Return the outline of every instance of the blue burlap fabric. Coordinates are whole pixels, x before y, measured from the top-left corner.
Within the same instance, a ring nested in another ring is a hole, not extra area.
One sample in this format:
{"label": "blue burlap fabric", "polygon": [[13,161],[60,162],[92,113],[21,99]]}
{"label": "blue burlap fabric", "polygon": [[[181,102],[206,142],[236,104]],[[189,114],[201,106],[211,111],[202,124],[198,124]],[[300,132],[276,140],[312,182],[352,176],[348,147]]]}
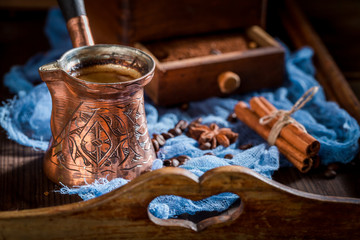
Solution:
{"label": "blue burlap fabric", "polygon": [[[277,89],[263,90],[245,95],[234,95],[228,98],[211,98],[197,102],[190,102],[188,110],[184,111],[178,108],[168,108],[156,107],[147,97],[145,105],[149,134],[165,132],[173,127],[181,118],[190,121],[202,116],[204,124],[216,123],[221,127],[228,127],[239,134],[238,141],[227,148],[220,146],[213,150],[200,150],[196,141],[184,135],[169,139],[159,153],[158,158],[153,165],[153,169],[162,168],[162,160],[184,154],[190,156],[191,160],[181,167],[199,176],[208,170],[219,166],[238,165],[247,167],[269,178],[281,166],[290,165],[279,153],[275,146],[270,146],[260,137],[242,122],[232,123],[226,121],[227,116],[232,112],[236,103],[240,100],[248,101],[252,96],[261,95],[265,97],[279,109],[289,110],[296,100],[301,97],[304,92],[313,86],[319,85],[314,77],[315,71],[311,61],[313,51],[309,48],[304,48],[293,54],[287,52],[286,59],[286,68],[287,78],[283,86]],[[50,128],[51,98],[46,86],[41,80],[38,74],[38,68],[42,65],[58,59],[71,45],[64,21],[59,10],[54,9],[49,12],[47,24],[45,29],[52,47],[47,53],[34,56],[23,66],[14,66],[4,78],[4,83],[12,92],[17,93],[16,97],[0,106],[0,124],[7,132],[9,138],[21,144],[41,150],[46,150],[51,134]],[[326,101],[324,93],[320,86],[320,90],[304,108],[296,112],[293,117],[306,127],[307,131],[321,142],[320,156],[323,164],[334,162],[346,163],[352,160],[358,151],[358,140],[360,133],[358,124],[349,114],[333,102]],[[155,199],[149,206],[150,212],[157,217],[166,219],[175,217],[184,213],[193,214],[199,211],[222,211],[228,208],[239,196],[231,193],[224,193],[197,202],[175,196],[161,196]],[[111,181],[102,178],[93,184],[75,188],[63,187],[60,192],[66,194],[78,194],[85,200],[99,196],[127,183],[127,180],[119,178]],[[239,145],[253,143],[253,148],[245,150],[238,149]],[[225,154],[234,154],[234,159],[224,159]],[[211,151],[214,155],[203,155]]]}

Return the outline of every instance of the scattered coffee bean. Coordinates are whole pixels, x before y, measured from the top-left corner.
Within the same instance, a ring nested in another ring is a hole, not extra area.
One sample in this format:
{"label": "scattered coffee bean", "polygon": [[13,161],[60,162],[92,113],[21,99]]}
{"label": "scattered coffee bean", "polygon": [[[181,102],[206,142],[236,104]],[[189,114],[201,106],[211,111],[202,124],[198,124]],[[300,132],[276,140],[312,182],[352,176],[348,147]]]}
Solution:
{"label": "scattered coffee bean", "polygon": [[227,121],[231,122],[232,123],[236,123],[237,121],[237,117],[235,113],[234,112],[228,115],[230,116],[227,117]]}
{"label": "scattered coffee bean", "polygon": [[159,134],[153,134],[153,139],[155,139],[158,143],[160,147],[164,146],[166,142],[165,138],[161,135]]}
{"label": "scattered coffee bean", "polygon": [[208,152],[203,155],[213,155],[214,157],[215,154],[211,152]]}
{"label": "scattered coffee bean", "polygon": [[182,111],[187,111],[189,108],[189,104],[187,103],[185,103],[181,105],[180,108]]}
{"label": "scattered coffee bean", "polygon": [[172,166],[177,167],[180,165],[179,159],[178,161],[175,157],[173,160],[172,158]]}
{"label": "scattered coffee bean", "polygon": [[182,132],[180,128],[172,128],[174,129],[169,129],[171,130],[167,131],[175,136],[178,136],[182,134]]}
{"label": "scattered coffee bean", "polygon": [[185,155],[180,155],[182,156],[175,157],[168,159],[167,159],[163,161],[163,165],[167,167],[177,167],[184,164],[189,160],[191,159],[190,157]]}
{"label": "scattered coffee bean", "polygon": [[202,150],[207,150],[211,148],[211,143],[210,142],[206,142],[202,144],[202,146],[201,144],[199,148]]}
{"label": "scattered coffee bean", "polygon": [[341,163],[336,162],[328,164],[326,170],[325,169],[324,174],[325,178],[330,179],[332,179],[336,177],[337,173],[339,170],[341,165],[339,164]]}
{"label": "scattered coffee bean", "polygon": [[211,49],[210,54],[215,55],[219,55],[223,53],[218,49]]}
{"label": "scattered coffee bean", "polygon": [[331,169],[326,169],[324,173],[325,178],[330,179],[331,179],[335,178],[337,174],[336,171],[335,171]]}
{"label": "scattered coffee bean", "polygon": [[171,160],[167,159],[163,161],[163,166],[164,166],[168,167],[172,165],[172,164]]}
{"label": "scattered coffee bean", "polygon": [[233,157],[233,155],[231,154],[227,154],[223,157],[226,159],[232,159]]}
{"label": "scattered coffee bean", "polygon": [[154,139],[151,140],[154,148],[155,152],[158,152],[160,148],[159,143]]}
{"label": "scattered coffee bean", "polygon": [[335,172],[340,168],[340,164],[336,162],[332,163],[331,163],[327,165],[327,169],[334,170]]}
{"label": "scattered coffee bean", "polygon": [[358,165],[356,161],[352,160],[354,161],[352,161],[348,163],[349,165],[350,166],[355,168],[356,166],[357,168],[357,164]]}
{"label": "scattered coffee bean", "polygon": [[191,159],[189,156],[185,155],[179,155],[181,156],[177,156],[176,159],[180,161],[181,164],[183,164],[187,162],[187,161]]}
{"label": "scattered coffee bean", "polygon": [[182,130],[183,131],[187,128],[189,124],[188,123],[188,122],[184,120],[180,120],[175,126],[175,128],[178,128]]}
{"label": "scattered coffee bean", "polygon": [[180,128],[183,132],[184,131],[188,128],[189,124],[186,120],[185,123],[183,123],[182,127]]}
{"label": "scattered coffee bean", "polygon": [[241,150],[245,150],[253,147],[253,144],[249,143],[251,144],[244,144],[239,146],[238,148]]}
{"label": "scattered coffee bean", "polygon": [[161,135],[163,136],[165,140],[167,140],[174,137],[174,135],[170,133],[162,133]]}

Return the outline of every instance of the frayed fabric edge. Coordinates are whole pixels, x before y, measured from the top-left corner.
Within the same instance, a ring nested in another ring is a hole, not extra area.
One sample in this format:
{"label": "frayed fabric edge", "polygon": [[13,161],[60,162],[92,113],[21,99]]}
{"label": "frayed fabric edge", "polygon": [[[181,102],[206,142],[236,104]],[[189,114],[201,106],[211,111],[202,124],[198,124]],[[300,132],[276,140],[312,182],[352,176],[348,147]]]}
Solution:
{"label": "frayed fabric edge", "polygon": [[16,102],[19,98],[20,97],[16,96],[12,99],[8,99],[6,102],[2,102],[3,106],[0,107],[0,126],[6,130],[8,139],[10,139],[19,143],[26,146],[31,147],[35,150],[40,151],[45,151],[48,147],[48,141],[37,140],[31,139],[20,131],[17,127],[13,122],[11,116],[11,109],[15,107]]}

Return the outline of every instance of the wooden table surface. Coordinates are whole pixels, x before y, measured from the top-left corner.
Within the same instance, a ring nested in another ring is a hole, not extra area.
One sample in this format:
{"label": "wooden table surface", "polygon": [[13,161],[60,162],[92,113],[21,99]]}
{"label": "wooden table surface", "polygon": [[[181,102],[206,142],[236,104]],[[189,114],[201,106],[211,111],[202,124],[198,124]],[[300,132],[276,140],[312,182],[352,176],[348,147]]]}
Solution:
{"label": "wooden table surface", "polygon": [[[21,146],[7,139],[4,130],[0,128],[0,210],[7,210],[22,209],[58,205],[81,200],[77,197],[64,196],[52,190],[59,188],[44,177],[42,170],[42,161],[43,153],[36,151],[31,148]],[[338,0],[318,1],[303,0],[299,2],[315,29],[317,31],[357,95],[360,99],[360,40],[360,1],[352,0],[336,1]],[[47,10],[40,5],[34,9],[6,6],[0,3],[0,76],[4,75],[12,65],[25,63],[30,57],[39,52],[44,52],[50,48],[43,31]],[[360,180],[357,174],[359,170],[358,165],[348,165],[341,168],[337,177],[330,180],[323,178],[322,169],[308,174],[302,174],[294,169],[281,169],[273,175],[275,180],[297,189],[318,194],[352,197],[360,197]],[[0,100],[3,101],[13,96],[5,87],[0,86]],[[22,1],[18,1],[20,5]]]}

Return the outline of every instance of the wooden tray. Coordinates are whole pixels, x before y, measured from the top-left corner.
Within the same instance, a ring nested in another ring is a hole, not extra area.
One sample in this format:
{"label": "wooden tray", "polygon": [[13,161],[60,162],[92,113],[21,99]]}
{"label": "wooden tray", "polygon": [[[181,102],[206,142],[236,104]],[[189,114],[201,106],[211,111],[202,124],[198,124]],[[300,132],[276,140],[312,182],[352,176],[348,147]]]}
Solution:
{"label": "wooden tray", "polygon": [[[241,239],[245,238],[268,239],[281,238],[288,239],[295,236],[300,239],[306,237],[317,238],[343,238],[346,234],[353,239],[360,236],[359,227],[360,199],[328,197],[298,191],[268,179],[248,169],[238,166],[227,166],[214,169],[207,172],[199,179],[194,175],[186,170],[178,168],[165,168],[142,175],[128,184],[105,195],[88,201],[41,209],[4,212],[0,213],[0,222],[2,237],[6,239],[98,239],[102,238],[121,239]],[[163,220],[154,217],[147,209],[148,204],[156,197],[162,195],[177,195],[196,200],[202,199],[223,192],[231,192],[240,196],[241,201],[240,205],[218,216],[212,217],[196,223],[186,220],[177,219]],[[321,228],[317,223],[321,221]]]}
{"label": "wooden tray", "polygon": [[[360,188],[356,183],[359,179],[356,172],[346,172],[335,179],[323,181],[316,173],[304,175],[290,169],[280,169],[271,181],[246,168],[233,166],[217,168],[207,172],[199,179],[186,170],[175,168],[162,169],[142,175],[123,187],[90,201],[80,202],[78,198],[61,195],[51,190],[58,188],[42,175],[42,161],[43,153],[24,147],[5,139],[4,131],[0,136],[1,161],[0,174],[0,239],[174,239],[344,239],[360,239]],[[154,197],[166,194],[173,194],[197,200],[222,192],[234,192],[240,196],[241,203],[218,216],[212,217],[195,223],[188,220],[169,220],[165,221],[155,218],[148,213],[147,206]],[[323,60],[326,49],[296,7],[292,6],[286,8],[283,13],[291,28],[300,30],[297,35],[305,36],[302,31],[308,32],[307,37],[301,44],[313,44],[317,58],[316,64],[318,71],[322,73],[328,96],[339,84],[343,92],[352,96],[350,101],[337,101],[351,112],[357,111],[358,102],[341,75],[332,59],[326,57],[326,65]],[[334,77],[327,73],[329,63],[333,72],[337,72]],[[292,23],[302,23],[299,27]]]}

